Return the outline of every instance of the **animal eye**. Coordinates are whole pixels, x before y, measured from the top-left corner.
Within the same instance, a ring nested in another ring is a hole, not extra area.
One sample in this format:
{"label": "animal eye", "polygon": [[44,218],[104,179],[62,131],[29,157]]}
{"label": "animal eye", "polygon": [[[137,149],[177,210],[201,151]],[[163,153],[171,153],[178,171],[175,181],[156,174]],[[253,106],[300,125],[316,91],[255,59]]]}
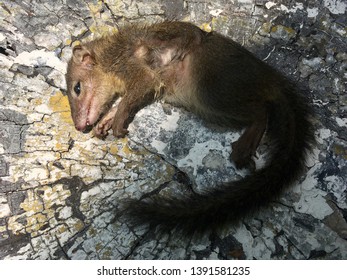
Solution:
{"label": "animal eye", "polygon": [[81,92],[81,87],[80,82],[77,82],[75,86],[74,87],[74,92],[75,92],[78,97]]}

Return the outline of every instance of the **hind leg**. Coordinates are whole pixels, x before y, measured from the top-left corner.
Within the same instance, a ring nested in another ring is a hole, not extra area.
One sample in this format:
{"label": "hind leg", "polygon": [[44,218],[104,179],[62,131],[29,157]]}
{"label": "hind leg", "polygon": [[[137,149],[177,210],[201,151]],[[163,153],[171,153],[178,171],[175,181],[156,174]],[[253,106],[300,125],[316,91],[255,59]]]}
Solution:
{"label": "hind leg", "polygon": [[237,168],[239,169],[243,168],[247,168],[254,172],[255,168],[255,163],[253,157],[265,131],[267,122],[266,113],[264,116],[257,119],[248,127],[246,129],[239,139],[232,144],[232,149],[231,158],[234,162]]}

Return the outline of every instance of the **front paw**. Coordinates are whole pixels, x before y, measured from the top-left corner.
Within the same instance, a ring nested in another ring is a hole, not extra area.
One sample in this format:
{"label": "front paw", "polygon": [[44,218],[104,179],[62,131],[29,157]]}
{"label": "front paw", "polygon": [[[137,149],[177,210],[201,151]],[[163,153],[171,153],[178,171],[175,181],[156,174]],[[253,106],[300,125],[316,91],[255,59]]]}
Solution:
{"label": "front paw", "polygon": [[100,126],[98,125],[93,128],[93,135],[98,138],[100,139],[104,139],[106,138],[108,134],[108,130],[105,130],[103,126]]}
{"label": "front paw", "polygon": [[112,126],[113,134],[116,138],[123,138],[128,134],[128,130],[125,128],[124,127],[123,123],[118,122],[114,122]]}
{"label": "front paw", "polygon": [[116,107],[112,107],[103,117],[97,124],[94,128],[93,131],[95,136],[99,138],[104,139],[108,134],[108,132],[111,128],[113,124],[116,112],[117,112],[117,108]]}
{"label": "front paw", "polygon": [[102,119],[93,129],[94,136],[99,137],[97,138],[104,139],[108,134],[108,130],[110,130],[112,125],[112,119]]}

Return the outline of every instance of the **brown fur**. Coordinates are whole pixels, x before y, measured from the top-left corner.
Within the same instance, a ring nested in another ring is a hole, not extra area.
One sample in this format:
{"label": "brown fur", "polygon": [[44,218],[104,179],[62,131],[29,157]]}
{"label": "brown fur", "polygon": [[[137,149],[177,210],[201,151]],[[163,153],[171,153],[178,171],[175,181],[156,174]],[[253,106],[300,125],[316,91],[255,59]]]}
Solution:
{"label": "brown fur", "polygon": [[[68,65],[67,78],[68,93],[72,115],[77,130],[84,131],[92,125],[96,135],[103,138],[111,127],[115,137],[123,137],[128,133],[127,128],[137,112],[142,108],[158,99],[162,99],[175,105],[182,106],[209,121],[229,127],[246,128],[244,133],[233,145],[232,159],[238,168],[246,167],[255,170],[253,156],[266,129],[273,142],[269,160],[266,166],[252,175],[238,182],[232,182],[223,187],[218,187],[204,194],[180,198],[154,198],[144,201],[131,201],[127,203],[127,214],[134,224],[150,223],[160,226],[163,231],[175,229],[190,234],[215,229],[228,222],[234,222],[268,202],[299,176],[304,167],[305,155],[314,139],[311,125],[308,119],[310,114],[307,105],[295,91],[294,86],[278,73],[235,42],[214,32],[206,33],[190,23],[176,22],[164,22],[148,26],[132,25],[125,27],[115,34],[101,38],[74,48],[72,58]],[[122,97],[117,108],[110,108],[118,97]]]}

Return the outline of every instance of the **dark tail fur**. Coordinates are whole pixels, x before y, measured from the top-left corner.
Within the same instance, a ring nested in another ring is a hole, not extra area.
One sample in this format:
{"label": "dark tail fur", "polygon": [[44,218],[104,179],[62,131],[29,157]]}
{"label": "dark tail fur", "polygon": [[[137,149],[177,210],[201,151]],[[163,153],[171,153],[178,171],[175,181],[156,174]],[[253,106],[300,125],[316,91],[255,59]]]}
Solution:
{"label": "dark tail fur", "polygon": [[296,179],[300,176],[305,167],[305,157],[314,142],[313,127],[309,120],[310,110],[300,96],[295,93],[291,85],[283,91],[283,99],[279,101],[272,101],[268,106],[268,123],[267,132],[270,137],[272,146],[266,166],[240,181],[230,182],[201,194],[192,194],[186,197],[167,197],[157,196],[140,200],[131,200],[126,203],[124,213],[133,226],[149,223],[153,226],[159,226],[160,232],[169,232],[174,231],[185,236],[199,235],[211,231],[217,230],[227,224],[235,224],[242,218],[268,204],[279,196],[285,187],[289,186]]}

